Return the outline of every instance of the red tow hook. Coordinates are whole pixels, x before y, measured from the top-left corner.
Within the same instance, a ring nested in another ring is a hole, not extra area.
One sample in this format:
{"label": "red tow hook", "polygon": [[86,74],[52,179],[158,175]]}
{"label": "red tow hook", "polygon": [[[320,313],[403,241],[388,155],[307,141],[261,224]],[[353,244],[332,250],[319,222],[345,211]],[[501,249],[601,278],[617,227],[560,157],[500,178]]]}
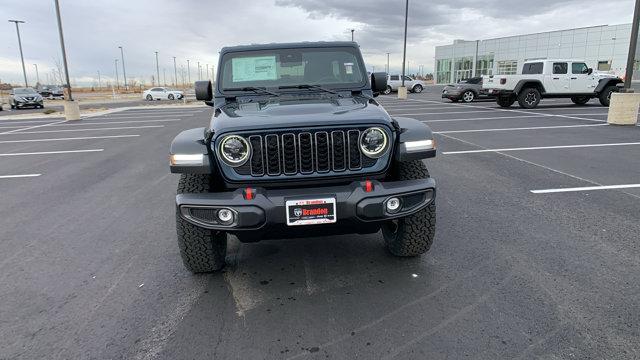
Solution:
{"label": "red tow hook", "polygon": [[365,192],[372,192],[374,190],[374,186],[372,182],[370,180],[366,180],[365,182],[365,186],[364,188]]}
{"label": "red tow hook", "polygon": [[244,190],[244,196],[245,200],[252,200],[255,198],[255,194],[254,189],[253,189],[249,187]]}

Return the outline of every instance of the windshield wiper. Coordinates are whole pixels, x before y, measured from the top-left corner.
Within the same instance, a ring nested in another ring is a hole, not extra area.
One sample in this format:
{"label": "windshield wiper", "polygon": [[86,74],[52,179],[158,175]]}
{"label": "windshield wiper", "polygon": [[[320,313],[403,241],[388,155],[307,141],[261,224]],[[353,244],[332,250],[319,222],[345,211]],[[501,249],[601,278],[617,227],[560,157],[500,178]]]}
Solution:
{"label": "windshield wiper", "polygon": [[323,87],[319,85],[303,84],[299,84],[301,85],[280,86],[279,85],[278,89],[316,89],[329,93],[338,95],[338,97],[343,97],[341,94],[336,91]]}
{"label": "windshield wiper", "polygon": [[275,92],[268,90],[264,87],[242,87],[238,88],[226,88],[222,90],[225,91],[252,91],[259,94],[260,93],[264,93],[276,96],[279,96],[279,94]]}

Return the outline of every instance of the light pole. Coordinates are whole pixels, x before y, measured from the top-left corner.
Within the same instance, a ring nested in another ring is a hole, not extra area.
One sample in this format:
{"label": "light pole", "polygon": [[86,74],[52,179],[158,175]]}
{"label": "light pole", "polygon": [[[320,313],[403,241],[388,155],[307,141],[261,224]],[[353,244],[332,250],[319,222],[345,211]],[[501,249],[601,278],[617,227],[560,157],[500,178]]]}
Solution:
{"label": "light pole", "polygon": [[99,70],[97,71],[98,77],[98,89],[102,88],[101,87],[101,75]]}
{"label": "light pole", "polygon": [[160,85],[160,77],[159,68],[158,55],[158,51],[155,51],[156,64],[157,76],[157,84]]}
{"label": "light pole", "polygon": [[624,85],[625,92],[631,92],[630,90],[634,69],[635,60],[637,48],[638,37],[640,22],[640,0],[636,0],[634,13],[632,25],[632,29],[628,56],[626,70]]}
{"label": "light pole", "polygon": [[25,85],[25,87],[28,87],[28,83],[27,78],[25,65],[24,60],[20,34],[19,28],[19,24],[21,23],[25,23],[25,21],[17,20],[9,20],[7,21],[15,23],[18,40],[20,54],[22,66]]}
{"label": "light pole", "polygon": [[351,29],[350,32],[351,30],[351,40],[353,43],[354,39],[354,33],[355,29]]}
{"label": "light pole", "polygon": [[119,85],[118,68],[118,59],[115,59],[115,69],[116,83],[116,87],[119,91]]}
{"label": "light pole", "polygon": [[209,73],[209,66],[210,65],[206,64],[206,72],[207,80],[210,80]]}
{"label": "light pole", "polygon": [[64,105],[66,120],[80,120],[80,113],[79,104],[73,101],[71,85],[70,84],[68,65],[66,54],[62,24],[60,10],[59,5],[59,1],[55,0],[55,4],[58,27],[63,60],[63,64],[65,73],[65,78],[68,97],[65,102],[65,107]]}
{"label": "light pole", "polygon": [[163,82],[165,87],[167,86],[166,77],[166,68],[163,68],[163,77],[164,75],[163,80],[164,80]]}
{"label": "light pole", "polygon": [[39,83],[40,84],[38,68],[37,64],[33,64],[35,68],[36,74],[36,87]]}
{"label": "light pole", "polygon": [[198,81],[202,80],[201,79],[201,68],[199,60],[197,63],[198,71]]}
{"label": "light pole", "polygon": [[174,65],[174,85],[172,86],[177,86],[178,82],[177,77],[177,69],[176,62],[176,58],[174,55],[173,59]]}
{"label": "light pole", "polygon": [[387,66],[386,70],[388,74],[390,71],[389,66],[390,68],[390,54],[389,52],[385,53],[387,54]]}
{"label": "light pole", "polygon": [[187,59],[187,72],[188,80],[188,84],[191,84],[190,75],[190,61],[191,60]]}
{"label": "light pole", "polygon": [[123,69],[123,77],[125,90],[127,90],[127,86],[126,71],[124,59],[123,47],[122,46],[118,46],[121,52],[122,65]]}

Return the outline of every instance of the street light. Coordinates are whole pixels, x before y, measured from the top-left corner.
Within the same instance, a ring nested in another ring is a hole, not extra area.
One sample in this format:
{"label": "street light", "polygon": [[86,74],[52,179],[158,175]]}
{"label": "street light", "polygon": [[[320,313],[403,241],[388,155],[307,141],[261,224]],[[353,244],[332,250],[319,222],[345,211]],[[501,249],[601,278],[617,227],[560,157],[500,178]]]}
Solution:
{"label": "street light", "polygon": [[23,73],[25,85],[25,87],[28,87],[28,83],[27,78],[25,65],[24,60],[20,34],[19,28],[19,24],[21,23],[25,23],[25,21],[17,20],[9,20],[7,21],[15,23],[18,40],[19,46],[20,55],[22,64]]}
{"label": "street light", "polygon": [[36,87],[39,83],[40,84],[38,68],[37,64],[33,64],[35,68],[36,74]]}
{"label": "street light", "polygon": [[190,75],[190,61],[191,60],[187,59],[187,68],[188,80],[188,84],[191,84]]}
{"label": "street light", "polygon": [[174,55],[173,59],[174,65],[174,85],[172,86],[177,86],[178,82],[177,77],[177,69],[176,62],[176,58]]}
{"label": "street light", "polygon": [[624,84],[624,88],[626,92],[631,92],[630,90],[634,69],[636,52],[637,48],[638,37],[640,22],[640,0],[636,0],[632,26],[632,30],[631,34],[629,50]]}
{"label": "street light", "polygon": [[387,68],[386,70],[388,74],[390,71],[389,66],[390,68],[390,64],[389,60],[390,58],[390,54],[389,52],[385,53],[387,54]]}
{"label": "street light", "polygon": [[115,64],[115,69],[116,83],[116,87],[119,91],[119,85],[118,68],[118,59],[116,59],[114,60]]}
{"label": "street light", "polygon": [[127,86],[126,71],[124,59],[123,48],[122,46],[118,46],[121,52],[122,65],[123,69],[123,74],[124,84],[125,90],[127,90]]}
{"label": "street light", "polygon": [[[408,10],[409,0],[406,0],[405,13],[405,24],[404,35],[403,54],[402,75],[402,86],[404,89],[405,85],[404,77],[405,75],[406,53],[406,51],[407,31],[408,17]],[[405,88],[404,96],[406,97],[406,90]],[[400,96],[400,91],[399,93],[399,98]]]}
{"label": "street light", "polygon": [[66,120],[80,120],[80,113],[79,104],[73,101],[71,85],[70,84],[68,65],[64,40],[60,10],[59,5],[59,1],[55,0],[55,4],[57,19],[60,41],[61,48],[62,52],[63,62],[65,72],[65,76],[68,99],[66,99],[64,107],[65,111]]}
{"label": "street light", "polygon": [[160,75],[159,70],[158,55],[158,51],[155,51],[156,64],[157,76],[157,81],[158,87],[160,84]]}
{"label": "street light", "polygon": [[354,33],[355,29],[351,29],[350,32],[351,30],[351,40],[353,43],[354,39]]}

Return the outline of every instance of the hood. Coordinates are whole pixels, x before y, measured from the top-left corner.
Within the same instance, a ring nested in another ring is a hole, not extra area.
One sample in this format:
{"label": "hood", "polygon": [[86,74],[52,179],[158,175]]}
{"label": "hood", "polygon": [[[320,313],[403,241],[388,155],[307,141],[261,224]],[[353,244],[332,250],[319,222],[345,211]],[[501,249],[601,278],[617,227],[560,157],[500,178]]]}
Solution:
{"label": "hood", "polygon": [[375,101],[364,98],[347,97],[347,98],[299,99],[277,98],[262,102],[232,103],[216,110],[216,115],[212,118],[211,127],[215,134],[239,131],[267,129],[292,129],[300,127],[308,127],[355,124],[374,124],[390,125],[391,119],[387,112]]}

